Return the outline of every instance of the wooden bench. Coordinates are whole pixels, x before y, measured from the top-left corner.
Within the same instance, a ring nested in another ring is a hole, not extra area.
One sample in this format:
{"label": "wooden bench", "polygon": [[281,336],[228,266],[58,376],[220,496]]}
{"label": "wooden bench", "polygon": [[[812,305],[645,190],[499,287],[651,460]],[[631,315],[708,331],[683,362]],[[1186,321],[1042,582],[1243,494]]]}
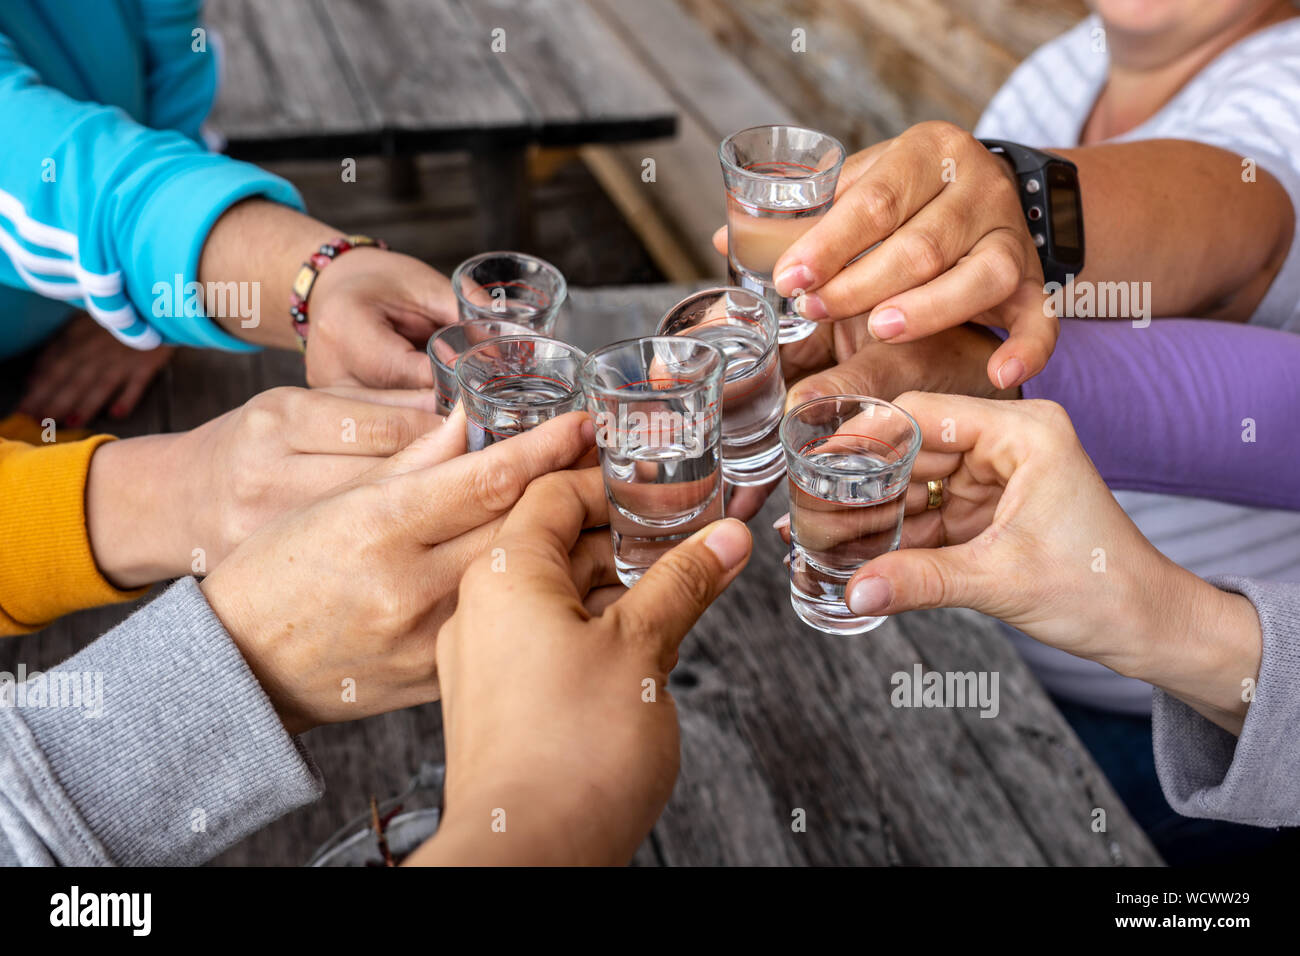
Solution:
{"label": "wooden bench", "polygon": [[469,150],[473,155],[475,180],[485,213],[481,220],[484,247],[515,247],[526,243],[530,222],[524,157],[529,146],[572,146],[662,137],[675,132],[677,107],[616,33],[579,0],[210,0],[204,14],[220,38],[223,83],[210,124],[226,139],[231,156],[251,160],[322,158],[336,162],[370,154],[390,157],[399,191],[414,186],[412,156],[424,152]]}

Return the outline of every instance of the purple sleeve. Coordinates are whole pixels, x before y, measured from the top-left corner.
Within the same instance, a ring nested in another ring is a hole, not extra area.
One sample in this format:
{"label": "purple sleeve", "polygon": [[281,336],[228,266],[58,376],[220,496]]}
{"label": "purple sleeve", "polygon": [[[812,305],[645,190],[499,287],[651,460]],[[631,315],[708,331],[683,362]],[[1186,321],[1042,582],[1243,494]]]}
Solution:
{"label": "purple sleeve", "polygon": [[1141,329],[1128,322],[1062,319],[1060,340],[1045,370],[1022,387],[1024,397],[1055,400],[1067,410],[1084,447],[1111,488],[1203,497],[1252,506],[1300,510],[1300,335],[1247,325],[1187,319],[1160,319]]}

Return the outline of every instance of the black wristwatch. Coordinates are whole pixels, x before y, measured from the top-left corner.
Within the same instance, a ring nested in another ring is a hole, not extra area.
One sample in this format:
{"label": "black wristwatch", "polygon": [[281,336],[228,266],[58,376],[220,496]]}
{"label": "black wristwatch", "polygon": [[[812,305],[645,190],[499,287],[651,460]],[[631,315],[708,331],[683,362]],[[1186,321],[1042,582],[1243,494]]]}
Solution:
{"label": "black wristwatch", "polygon": [[1068,275],[1078,276],[1084,265],[1084,234],[1081,196],[1076,165],[1060,156],[1007,141],[987,139],[979,141],[993,153],[1003,156],[1012,164],[1020,184],[1020,198],[1030,232],[1037,246],[1046,281],[1064,284]]}

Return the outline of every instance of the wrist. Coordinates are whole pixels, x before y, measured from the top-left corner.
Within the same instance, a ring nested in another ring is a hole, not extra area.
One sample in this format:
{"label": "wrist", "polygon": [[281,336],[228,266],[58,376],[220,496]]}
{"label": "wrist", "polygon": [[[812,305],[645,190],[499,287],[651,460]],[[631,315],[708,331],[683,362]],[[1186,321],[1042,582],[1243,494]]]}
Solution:
{"label": "wrist", "polygon": [[183,523],[176,518],[185,511],[172,506],[183,480],[164,463],[178,435],[159,435],[107,442],[94,452],[87,475],[85,503],[87,533],[96,566],[104,577],[120,589],[127,590],[188,573],[188,567],[180,540]]}
{"label": "wrist", "polygon": [[322,722],[313,717],[308,697],[296,691],[294,681],[299,671],[276,657],[276,648],[285,645],[284,634],[293,630],[293,623],[272,616],[265,608],[259,609],[254,602],[260,585],[249,586],[247,581],[240,582],[240,558],[238,553],[218,566],[198,584],[210,609],[220,622],[262,688],[288,733],[296,737]]}
{"label": "wrist", "polygon": [[1249,703],[1242,697],[1248,681],[1257,681],[1262,657],[1262,629],[1253,604],[1242,595],[1221,590],[1172,563],[1166,587],[1146,590],[1138,623],[1141,633],[1133,633],[1133,644],[1144,649],[1121,673],[1147,681],[1176,697],[1221,725],[1238,732]]}
{"label": "wrist", "polygon": [[287,311],[294,280],[303,261],[324,243],[339,235],[340,231],[286,206],[265,199],[248,199],[231,207],[217,221],[208,236],[200,258],[199,277],[202,283],[251,282],[258,288],[258,314],[256,323],[246,328],[240,318],[215,318],[225,330],[243,340],[256,344],[296,350],[297,343]]}

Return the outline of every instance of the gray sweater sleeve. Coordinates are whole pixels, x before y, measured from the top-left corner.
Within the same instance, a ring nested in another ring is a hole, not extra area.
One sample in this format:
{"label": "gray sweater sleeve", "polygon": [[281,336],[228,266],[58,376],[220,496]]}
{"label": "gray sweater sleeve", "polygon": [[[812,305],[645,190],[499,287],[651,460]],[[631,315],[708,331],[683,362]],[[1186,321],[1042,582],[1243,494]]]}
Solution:
{"label": "gray sweater sleeve", "polygon": [[1153,730],[1156,767],[1165,796],[1176,811],[1189,817],[1212,818],[1265,827],[1300,826],[1300,584],[1268,583],[1233,577],[1211,579],[1217,587],[1244,595],[1254,604],[1262,625],[1263,645],[1260,675],[1238,739],[1166,693],[1156,689],[1153,699]]}
{"label": "gray sweater sleeve", "polygon": [[0,684],[5,698],[0,703],[0,864],[123,865],[191,865],[203,862],[281,815],[318,797],[323,790],[318,770],[281,723],[260,686],[193,579],[186,578],[59,667],[23,684]]}

